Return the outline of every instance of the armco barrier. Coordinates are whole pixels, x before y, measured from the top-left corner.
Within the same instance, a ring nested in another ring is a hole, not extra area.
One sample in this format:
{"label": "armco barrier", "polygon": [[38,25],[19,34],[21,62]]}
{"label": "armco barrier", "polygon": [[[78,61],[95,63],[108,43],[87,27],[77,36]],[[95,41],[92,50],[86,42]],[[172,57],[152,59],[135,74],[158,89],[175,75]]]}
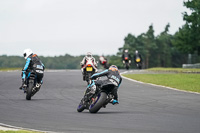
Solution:
{"label": "armco barrier", "polygon": [[184,64],[183,63],[182,68],[200,68],[200,63],[196,63],[198,64]]}

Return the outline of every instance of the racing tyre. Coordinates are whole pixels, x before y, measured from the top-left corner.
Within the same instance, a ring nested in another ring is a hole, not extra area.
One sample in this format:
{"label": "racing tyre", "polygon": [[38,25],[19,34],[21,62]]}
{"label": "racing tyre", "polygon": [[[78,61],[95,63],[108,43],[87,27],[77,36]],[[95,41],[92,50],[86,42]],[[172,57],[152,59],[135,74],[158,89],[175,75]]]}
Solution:
{"label": "racing tyre", "polygon": [[92,75],[92,73],[88,73],[87,77],[87,81],[86,79],[88,86],[90,83],[90,78]]}
{"label": "racing tyre", "polygon": [[129,66],[127,65],[126,64],[126,69],[129,70]]}
{"label": "racing tyre", "polygon": [[31,100],[32,93],[32,89],[34,86],[34,81],[33,80],[29,80],[29,85],[27,89],[26,96],[26,100]]}
{"label": "racing tyre", "polygon": [[82,101],[81,101],[78,107],[77,106],[77,111],[80,112],[82,112],[85,108],[85,106]]}
{"label": "racing tyre", "polygon": [[105,103],[107,98],[107,94],[105,92],[101,92],[96,98],[96,100],[90,105],[89,110],[90,113],[97,113],[100,109]]}

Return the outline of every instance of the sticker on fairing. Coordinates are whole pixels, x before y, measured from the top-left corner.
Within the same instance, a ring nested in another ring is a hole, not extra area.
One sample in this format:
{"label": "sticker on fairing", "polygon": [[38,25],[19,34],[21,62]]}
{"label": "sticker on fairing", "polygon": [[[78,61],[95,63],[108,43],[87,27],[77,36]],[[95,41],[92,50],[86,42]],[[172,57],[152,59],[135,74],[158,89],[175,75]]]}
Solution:
{"label": "sticker on fairing", "polygon": [[39,69],[43,70],[43,66],[41,65],[37,65],[36,68]]}
{"label": "sticker on fairing", "polygon": [[36,70],[37,73],[43,73],[43,71],[41,70]]}
{"label": "sticker on fairing", "polygon": [[114,84],[116,86],[118,86],[118,84],[115,80],[111,79],[109,79],[110,83],[111,81],[113,85]]}

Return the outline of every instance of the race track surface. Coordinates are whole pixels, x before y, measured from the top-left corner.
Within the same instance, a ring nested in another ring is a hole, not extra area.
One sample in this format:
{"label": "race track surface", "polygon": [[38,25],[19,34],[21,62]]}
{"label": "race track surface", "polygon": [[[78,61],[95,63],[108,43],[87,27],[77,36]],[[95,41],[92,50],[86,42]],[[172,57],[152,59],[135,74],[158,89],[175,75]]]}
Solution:
{"label": "race track surface", "polygon": [[200,133],[200,95],[166,89],[167,88],[157,87],[149,85],[137,83],[124,79],[123,80],[118,92],[119,94],[119,105],[114,106],[110,104],[105,108],[101,109],[97,114],[91,114],[86,110],[79,114],[76,109],[83,95],[86,88],[86,82],[83,82],[80,70],[68,70],[64,71],[46,72],[44,78],[44,83],[40,91],[29,101],[25,100],[25,94],[18,89],[21,84],[20,72],[0,72],[0,123],[8,124],[9,125],[46,131],[70,133],[150,133]]}

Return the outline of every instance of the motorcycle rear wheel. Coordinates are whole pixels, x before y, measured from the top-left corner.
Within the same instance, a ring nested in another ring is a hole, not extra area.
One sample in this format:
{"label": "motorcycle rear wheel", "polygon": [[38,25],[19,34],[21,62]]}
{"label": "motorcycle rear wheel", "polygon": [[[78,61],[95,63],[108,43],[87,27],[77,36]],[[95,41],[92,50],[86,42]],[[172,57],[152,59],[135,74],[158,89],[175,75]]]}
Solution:
{"label": "motorcycle rear wheel", "polygon": [[107,98],[107,94],[105,92],[101,92],[94,103],[90,105],[89,110],[90,113],[97,113],[105,103]]}
{"label": "motorcycle rear wheel", "polygon": [[92,75],[92,73],[88,73],[86,77],[87,84],[89,85],[90,83],[90,78]]}
{"label": "motorcycle rear wheel", "polygon": [[127,65],[126,64],[126,69],[129,70],[129,66]]}
{"label": "motorcycle rear wheel", "polygon": [[34,81],[33,80],[29,80],[29,83],[26,94],[26,100],[31,100],[32,94],[32,90],[34,86]]}

